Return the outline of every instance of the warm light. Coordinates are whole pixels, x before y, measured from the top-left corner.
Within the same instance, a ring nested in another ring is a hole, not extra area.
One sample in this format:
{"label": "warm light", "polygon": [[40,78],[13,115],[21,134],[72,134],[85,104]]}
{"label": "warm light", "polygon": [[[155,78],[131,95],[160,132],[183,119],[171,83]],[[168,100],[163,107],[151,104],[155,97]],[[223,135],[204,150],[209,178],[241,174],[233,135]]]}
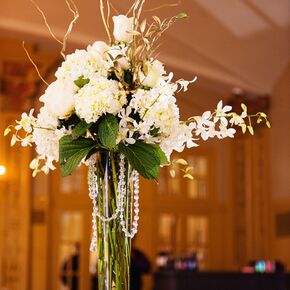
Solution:
{"label": "warm light", "polygon": [[5,175],[6,171],[6,167],[2,165],[0,165],[0,176]]}

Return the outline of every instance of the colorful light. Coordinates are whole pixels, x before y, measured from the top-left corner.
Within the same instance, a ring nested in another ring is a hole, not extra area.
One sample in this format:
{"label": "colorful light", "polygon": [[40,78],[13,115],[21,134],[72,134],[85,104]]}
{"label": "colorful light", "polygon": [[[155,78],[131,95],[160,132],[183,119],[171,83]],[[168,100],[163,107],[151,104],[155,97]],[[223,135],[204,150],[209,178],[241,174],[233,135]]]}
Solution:
{"label": "colorful light", "polygon": [[266,268],[266,264],[265,261],[261,260],[262,261],[257,261],[255,267],[256,272],[262,273],[265,272]]}
{"label": "colorful light", "polygon": [[0,176],[2,176],[6,174],[6,167],[4,165],[0,165]]}

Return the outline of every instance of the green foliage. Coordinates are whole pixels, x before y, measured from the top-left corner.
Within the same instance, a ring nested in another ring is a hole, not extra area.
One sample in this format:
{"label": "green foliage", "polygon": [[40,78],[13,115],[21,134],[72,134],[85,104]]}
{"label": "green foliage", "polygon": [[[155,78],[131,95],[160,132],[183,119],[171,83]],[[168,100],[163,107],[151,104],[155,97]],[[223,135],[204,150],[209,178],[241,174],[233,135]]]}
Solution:
{"label": "green foliage", "polygon": [[86,157],[89,153],[96,145],[96,144],[93,140],[84,138],[81,138],[74,140],[72,136],[65,136],[60,139],[59,144],[59,161],[62,174],[62,176],[66,176],[70,175],[73,170],[79,165],[82,159]]}
{"label": "green foliage", "polygon": [[119,127],[117,117],[111,114],[106,114],[100,121],[97,132],[98,137],[103,146],[109,149],[115,148],[116,144],[116,140],[118,135],[118,131]]}
{"label": "green foliage", "polygon": [[151,132],[149,132],[151,136],[155,137],[158,136],[159,132],[160,134],[160,128],[153,127],[150,131]]}
{"label": "green foliage", "polygon": [[133,87],[133,83],[134,83],[133,79],[133,75],[131,71],[129,70],[125,70],[124,73],[124,81],[130,86],[128,87]]}
{"label": "green foliage", "polygon": [[63,128],[61,127],[65,127],[67,129],[71,126],[77,125],[81,120],[80,119],[76,114],[72,114],[69,118],[65,119],[61,119],[59,120],[59,124],[58,129]]}
{"label": "green foliage", "polygon": [[72,137],[75,139],[85,134],[88,129],[92,126],[92,123],[87,123],[83,120],[80,122],[73,128],[72,133]]}
{"label": "green foliage", "polygon": [[167,161],[166,157],[164,153],[157,145],[147,144],[143,142],[137,141],[136,143],[127,145],[121,144],[119,146],[119,150],[125,155],[132,167],[138,171],[144,178],[149,179],[156,179],[158,175],[159,167],[163,162]]}
{"label": "green foliage", "polygon": [[76,80],[74,81],[75,85],[76,85],[80,88],[82,88],[91,81],[88,79],[86,79],[82,76],[81,76]]}
{"label": "green foliage", "polygon": [[157,152],[159,156],[160,161],[160,165],[164,165],[169,164],[169,162],[165,154],[161,149],[160,147],[155,145],[157,148]]}

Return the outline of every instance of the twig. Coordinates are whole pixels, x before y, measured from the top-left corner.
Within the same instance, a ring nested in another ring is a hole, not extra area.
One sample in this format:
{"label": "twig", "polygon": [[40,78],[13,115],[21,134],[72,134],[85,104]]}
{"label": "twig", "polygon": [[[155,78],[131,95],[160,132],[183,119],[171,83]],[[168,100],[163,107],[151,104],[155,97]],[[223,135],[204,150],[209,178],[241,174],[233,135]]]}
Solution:
{"label": "twig", "polygon": [[180,5],[181,3],[181,1],[176,2],[178,3],[170,3],[161,5],[154,8],[143,10],[146,12],[150,12],[158,10],[163,8],[170,7],[175,7]]}
{"label": "twig", "polygon": [[104,5],[103,0],[100,0],[100,9],[102,20],[106,30],[109,40],[110,44],[112,42],[111,37],[110,31],[108,26],[106,20],[104,13]]}
{"label": "twig", "polygon": [[[72,21],[71,21],[65,34],[63,39],[62,46],[61,54],[65,59],[65,55],[64,53],[66,49],[66,45],[68,37],[72,31],[73,27],[73,26],[76,22],[79,17],[79,13],[76,5],[73,0],[70,0],[71,3],[70,4],[68,0],[65,0],[67,5],[69,9],[72,13],[74,17]],[[73,9],[71,6],[72,3]]]}
{"label": "twig", "polygon": [[114,7],[114,6],[110,1],[110,5],[111,7],[118,16],[120,14],[118,10]]}
{"label": "twig", "polygon": [[110,0],[106,0],[107,6],[107,17],[106,21],[109,32],[110,30]]}
{"label": "twig", "polygon": [[79,13],[76,5],[73,0],[65,0],[67,6],[72,13],[74,17],[72,21],[71,21],[65,34],[63,38],[63,41],[59,40],[53,32],[48,22],[44,12],[43,11],[40,7],[34,0],[30,0],[36,8],[40,13],[50,34],[58,43],[62,45],[62,48],[60,53],[63,57],[65,60],[65,55],[64,53],[66,49],[66,45],[68,37],[72,31],[74,25],[79,17]]}
{"label": "twig", "polygon": [[42,16],[46,26],[49,31],[49,32],[54,39],[59,43],[62,45],[63,45],[63,42],[58,39],[52,31],[48,23],[45,15],[43,11],[39,6],[34,0],[30,0],[36,8],[40,13]]}
{"label": "twig", "polygon": [[22,45],[22,46],[24,50],[25,51],[28,58],[34,67],[39,77],[47,86],[49,85],[44,79],[41,75],[41,74],[37,66],[33,60],[32,59],[29,53],[25,47],[25,43],[23,40]]}

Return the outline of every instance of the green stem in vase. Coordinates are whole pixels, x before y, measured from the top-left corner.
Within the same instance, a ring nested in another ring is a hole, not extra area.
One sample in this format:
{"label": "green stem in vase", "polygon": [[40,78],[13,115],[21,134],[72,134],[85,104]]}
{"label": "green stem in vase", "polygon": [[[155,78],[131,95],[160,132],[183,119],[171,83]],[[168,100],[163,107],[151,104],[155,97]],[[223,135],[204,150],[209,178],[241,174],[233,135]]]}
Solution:
{"label": "green stem in vase", "polygon": [[[102,217],[98,221],[98,259],[99,263],[98,268],[99,290],[130,290],[130,255],[131,247],[130,238],[122,230],[119,217],[111,218],[120,210],[119,199],[119,180],[120,168],[117,163],[120,162],[120,155],[114,152],[102,151],[97,153],[96,168],[98,195],[98,210]],[[129,184],[131,171],[126,160],[125,163],[125,187],[124,202],[122,211],[126,220],[126,225],[130,230],[132,219],[132,208],[131,204],[132,200],[131,190]]]}

